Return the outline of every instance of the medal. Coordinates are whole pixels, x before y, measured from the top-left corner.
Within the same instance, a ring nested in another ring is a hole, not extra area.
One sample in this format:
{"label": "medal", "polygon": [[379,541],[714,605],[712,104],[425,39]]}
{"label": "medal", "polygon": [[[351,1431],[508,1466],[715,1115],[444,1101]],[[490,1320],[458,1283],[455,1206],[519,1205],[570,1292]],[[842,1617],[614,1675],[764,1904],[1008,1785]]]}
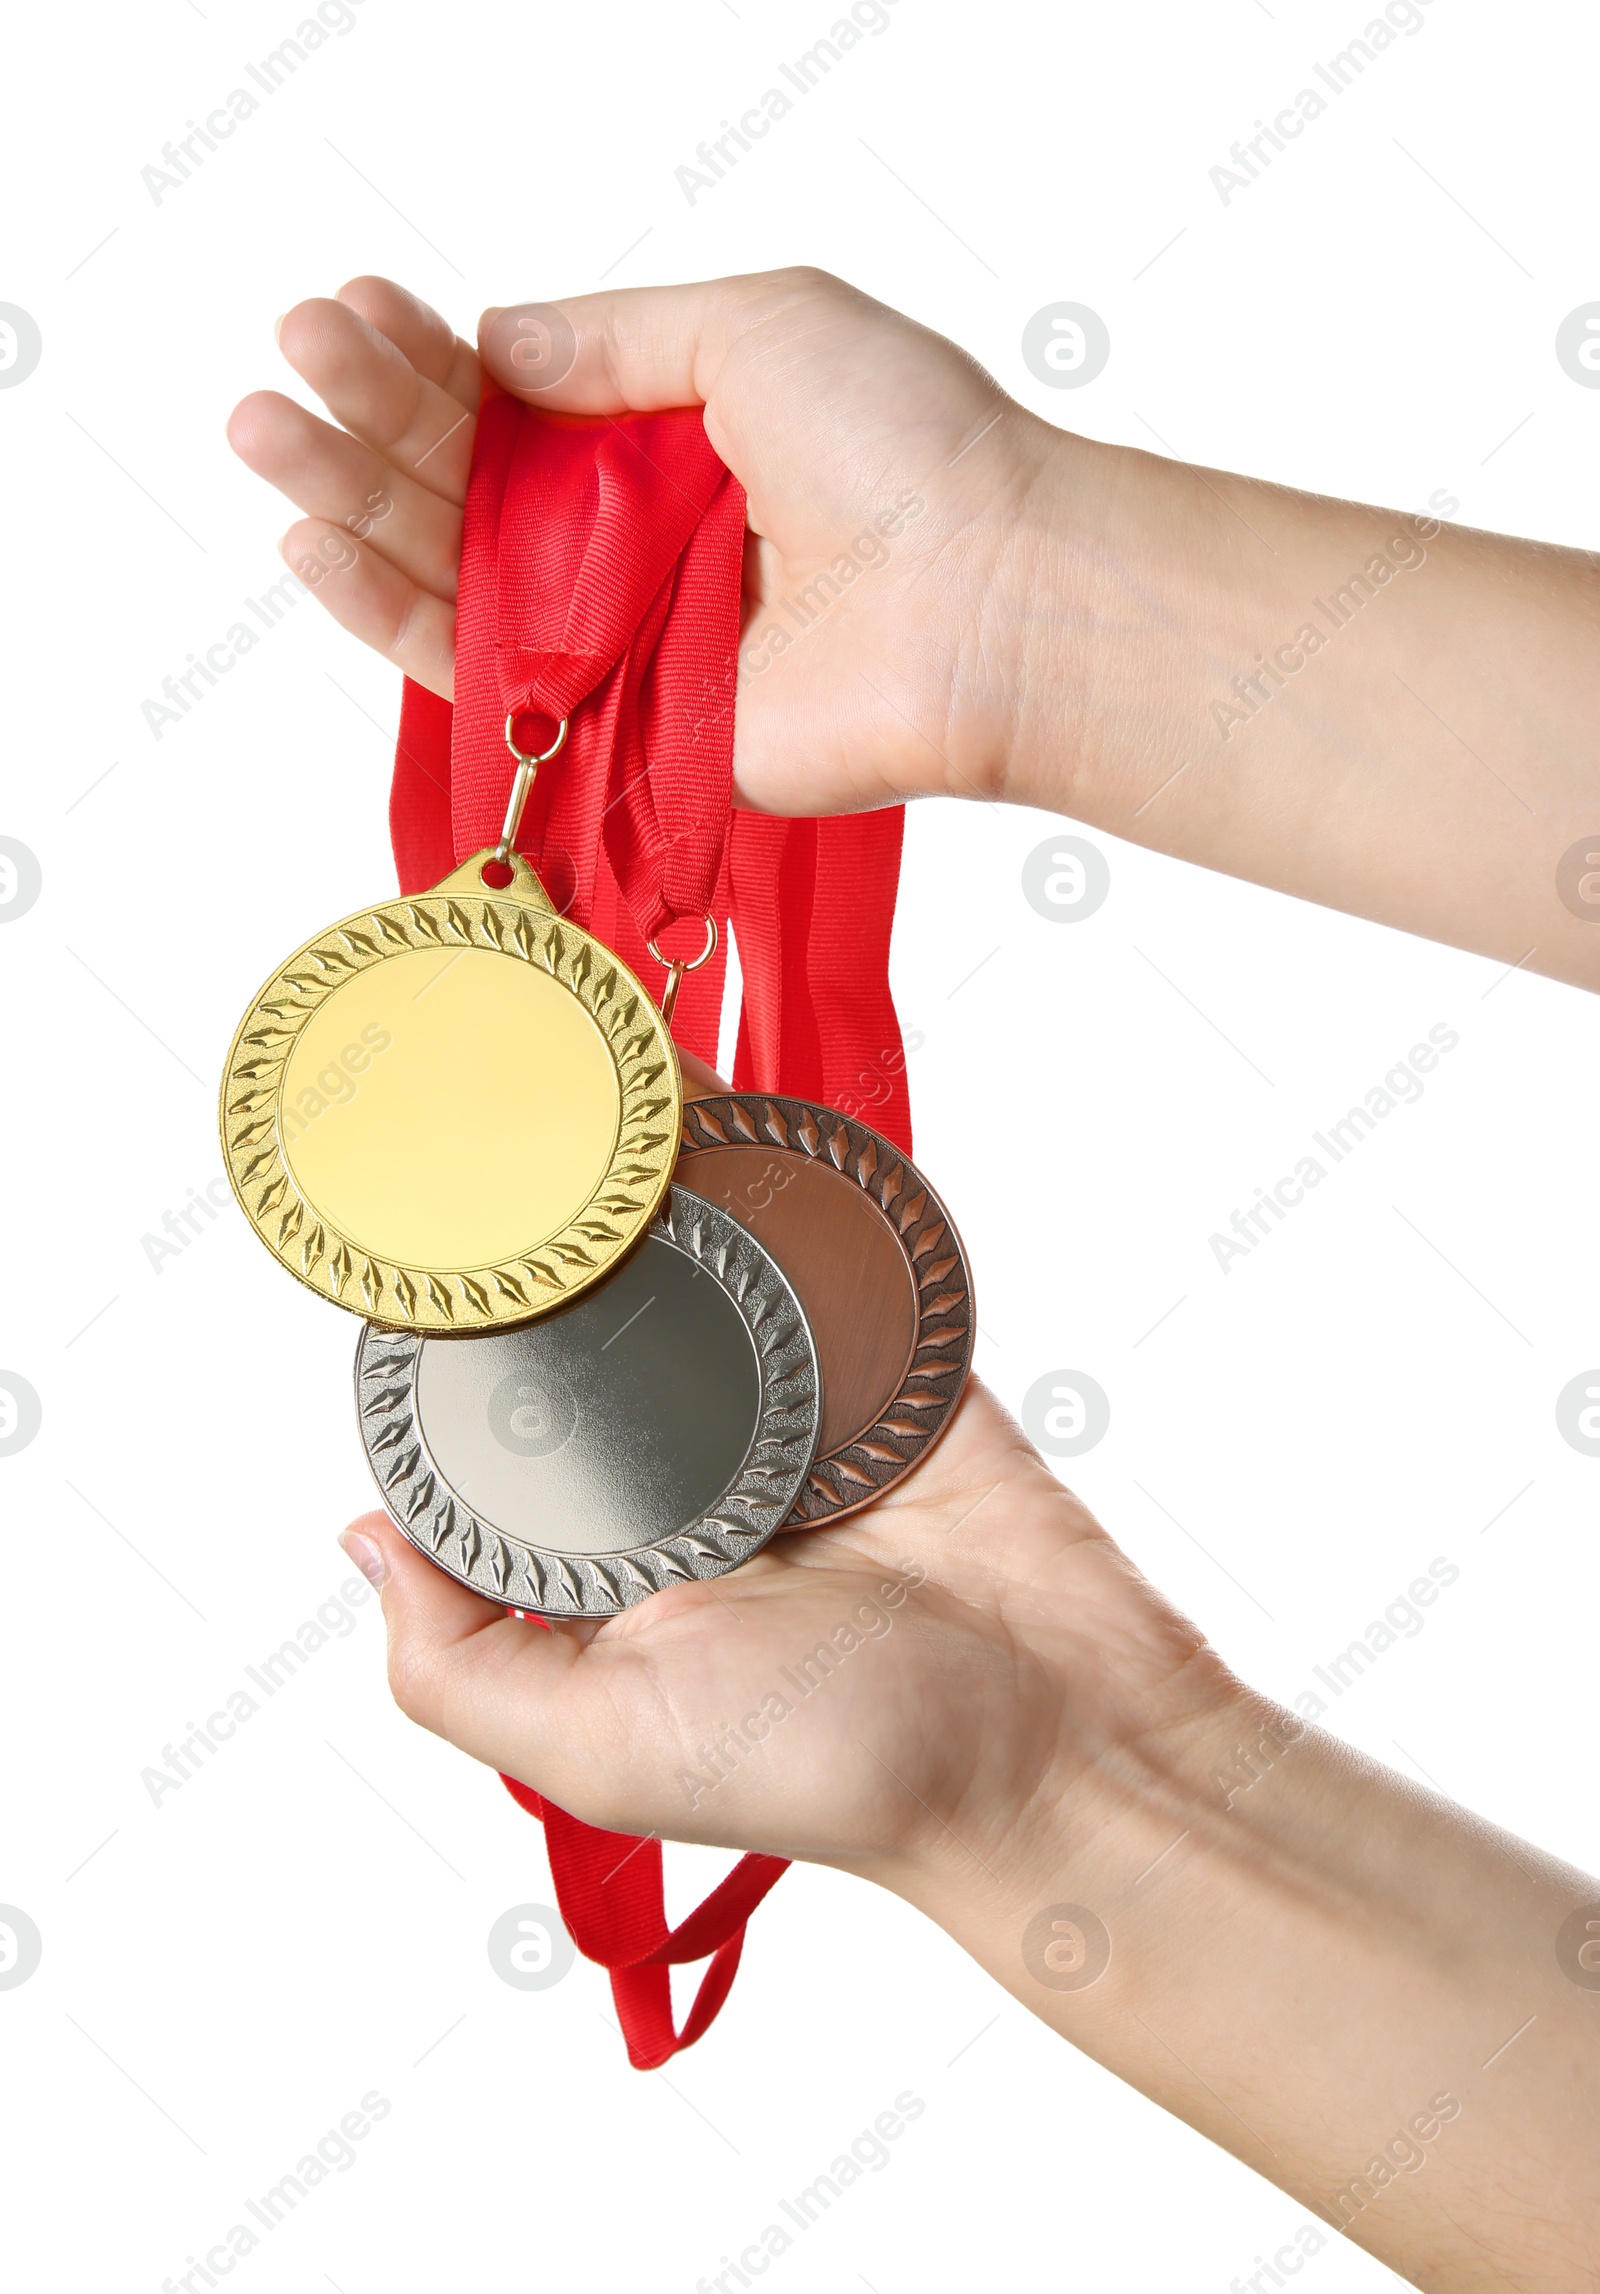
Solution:
{"label": "medal", "polygon": [[598,940],[558,914],[513,842],[535,769],[564,745],[566,722],[542,757],[517,750],[508,717],[505,740],[519,762],[502,836],[420,895],[382,902],[328,928],[296,952],[260,990],[235,1035],[222,1082],[220,1121],[227,1174],[251,1224],[283,1266],[320,1295],[381,1325],[418,1332],[479,1330],[522,1323],[574,1298],[603,1277],[650,1224],[670,1183],[682,1097],[676,1058],[666,1026],[634,974]]}
{"label": "medal", "polygon": [[357,1348],[356,1391],[360,1435],[386,1504],[406,1536],[441,1568],[486,1597],[542,1616],[606,1618],[674,1583],[719,1577],[759,1552],[787,1516],[814,1455],[820,1416],[819,1374],[811,1331],[794,1291],[769,1252],[721,1209],[676,1186],[641,1245],[603,1285],[522,1327],[458,1340],[366,1329]]}
{"label": "medal", "polygon": [[913,1468],[942,1433],[964,1389],[977,1327],[964,1248],[943,1204],[907,1156],[865,1125],[806,1100],[735,1092],[686,1102],[677,1174],[680,1186],[718,1203],[771,1251],[791,1281],[815,1335],[824,1403],[816,1456],[799,1491],[790,1525],[797,1528],[836,1519],[877,1497]]}

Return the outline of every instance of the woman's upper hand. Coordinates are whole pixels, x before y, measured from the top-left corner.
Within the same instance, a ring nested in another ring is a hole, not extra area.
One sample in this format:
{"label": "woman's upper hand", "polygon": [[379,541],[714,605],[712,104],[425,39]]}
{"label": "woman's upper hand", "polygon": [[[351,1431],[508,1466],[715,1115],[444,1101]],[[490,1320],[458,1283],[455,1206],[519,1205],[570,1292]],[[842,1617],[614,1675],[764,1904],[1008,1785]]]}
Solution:
{"label": "woman's upper hand", "polygon": [[307,514],[283,536],[283,556],[340,623],[431,690],[451,696],[461,518],[482,374],[532,404],[601,416],[701,403],[711,441],[747,490],[751,528],[735,746],[740,799],[785,814],[855,810],[921,793],[993,795],[1002,784],[1020,664],[1014,662],[1038,539],[1026,508],[1057,434],[1018,407],[967,355],[942,338],[820,271],[791,270],[693,285],[610,292],[486,313],[476,351],[404,289],[372,277],[294,307],[279,324],[279,348],[328,409],[331,423],[271,390],[244,399],[228,426],[235,451]]}

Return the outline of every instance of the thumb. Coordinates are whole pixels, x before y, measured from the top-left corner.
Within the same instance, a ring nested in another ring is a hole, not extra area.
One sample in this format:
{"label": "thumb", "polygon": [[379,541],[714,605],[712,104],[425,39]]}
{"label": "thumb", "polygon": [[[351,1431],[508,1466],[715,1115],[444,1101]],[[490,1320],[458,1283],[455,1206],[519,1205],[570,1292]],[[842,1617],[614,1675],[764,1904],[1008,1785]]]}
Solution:
{"label": "thumb", "polygon": [[485,311],[479,323],[479,356],[485,370],[502,389],[525,402],[568,412],[610,414],[702,404],[726,353],[727,343],[750,322],[755,281],[724,281],[693,285],[601,291],[553,303],[530,301]]}
{"label": "thumb", "polygon": [[386,1629],[389,1686],[399,1708],[414,1722],[455,1744],[471,1756],[559,1799],[548,1748],[556,1734],[554,1710],[584,1650],[572,1637],[548,1631],[536,1620],[513,1617],[503,1606],[478,1596],[428,1561],[382,1511],[363,1515],[340,1534],[341,1547],[380,1593]]}

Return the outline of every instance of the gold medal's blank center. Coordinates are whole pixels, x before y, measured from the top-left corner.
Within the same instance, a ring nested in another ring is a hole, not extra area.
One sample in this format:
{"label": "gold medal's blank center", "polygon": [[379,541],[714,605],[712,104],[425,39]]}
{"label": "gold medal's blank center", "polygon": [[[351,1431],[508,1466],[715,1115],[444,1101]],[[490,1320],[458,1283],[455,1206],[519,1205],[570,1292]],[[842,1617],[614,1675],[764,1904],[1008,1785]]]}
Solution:
{"label": "gold medal's blank center", "polygon": [[618,1138],[621,1104],[617,1067],[598,1027],[572,994],[527,961],[481,949],[412,951],[376,963],[332,991],[304,1025],[287,1063],[280,1104],[285,1163],[320,1220],[368,1253],[422,1269],[466,1271],[523,1255],[558,1232],[581,1211],[605,1178]]}

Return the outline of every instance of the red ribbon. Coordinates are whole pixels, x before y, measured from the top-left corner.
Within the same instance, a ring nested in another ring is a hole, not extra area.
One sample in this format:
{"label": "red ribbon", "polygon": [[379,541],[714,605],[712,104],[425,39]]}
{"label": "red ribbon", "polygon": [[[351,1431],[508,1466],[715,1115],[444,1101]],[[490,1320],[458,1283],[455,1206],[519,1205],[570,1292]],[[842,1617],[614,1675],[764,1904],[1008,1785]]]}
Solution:
{"label": "red ribbon", "polygon": [[736,810],[731,850],[732,906],[743,972],[743,998],[734,1072],[735,1089],[792,1093],[867,1119],[909,1155],[912,1149],[911,1115],[900,1027],[889,987],[888,962],[903,837],[903,807],[863,814],[796,820]]}
{"label": "red ribbon", "polygon": [[725,964],[733,719],[744,526],[744,494],[709,446],[697,411],[677,410],[602,423],[539,412],[497,393],[481,406],[466,504],[458,601],[455,709],[407,683],[391,804],[391,829],[403,888],[420,889],[499,837],[515,766],[505,737],[508,716],[520,745],[538,754],[564,718],[571,726],[561,753],[538,772],[517,840],[557,907],[605,941],[648,985],[664,979],[646,944],[686,918],[667,953],[697,955],[705,917],[719,921],[718,954],[682,982],[675,1019],[681,1040],[714,1063]]}
{"label": "red ribbon", "polygon": [[[504,735],[509,714],[524,749],[547,749],[559,719],[570,720],[566,746],[537,776],[518,840],[556,904],[608,945],[648,983],[666,978],[645,947],[680,919],[694,919],[668,954],[697,954],[701,918],[719,924],[717,957],[683,980],[673,1022],[680,1040],[714,1065],[730,916],[744,975],[734,1086],[805,1097],[860,1112],[909,1153],[910,1104],[887,966],[903,834],[903,809],[824,819],[785,819],[730,809],[745,496],[709,445],[697,409],[594,421],[543,412],[491,392],[481,407],[466,505],[458,609],[455,707],[406,682],[389,812],[401,891],[421,891],[499,836],[514,768]],[[786,1868],[783,1858],[750,1853],[675,1931],[665,1922],[660,1841],[591,1828],[510,1776],[501,1779],[522,1808],[542,1819],[560,1910],[578,1950],[607,1968],[631,2063],[653,2069],[700,2037],[717,2015],[737,1970],[748,1917]],[[683,2027],[674,2026],[669,1969],[710,1956]]]}
{"label": "red ribbon", "polygon": [[[700,2037],[718,2013],[737,1972],[749,1916],[788,1867],[786,1858],[749,1853],[675,1930],[666,1925],[661,1841],[589,1827],[511,1776],[501,1778],[518,1805],[544,1821],[548,1854],[562,1916],[580,1951],[607,1968],[631,2063],[637,2069],[657,2068]],[[709,1957],[710,1962],[681,2030],[674,2026],[669,1968]]]}

